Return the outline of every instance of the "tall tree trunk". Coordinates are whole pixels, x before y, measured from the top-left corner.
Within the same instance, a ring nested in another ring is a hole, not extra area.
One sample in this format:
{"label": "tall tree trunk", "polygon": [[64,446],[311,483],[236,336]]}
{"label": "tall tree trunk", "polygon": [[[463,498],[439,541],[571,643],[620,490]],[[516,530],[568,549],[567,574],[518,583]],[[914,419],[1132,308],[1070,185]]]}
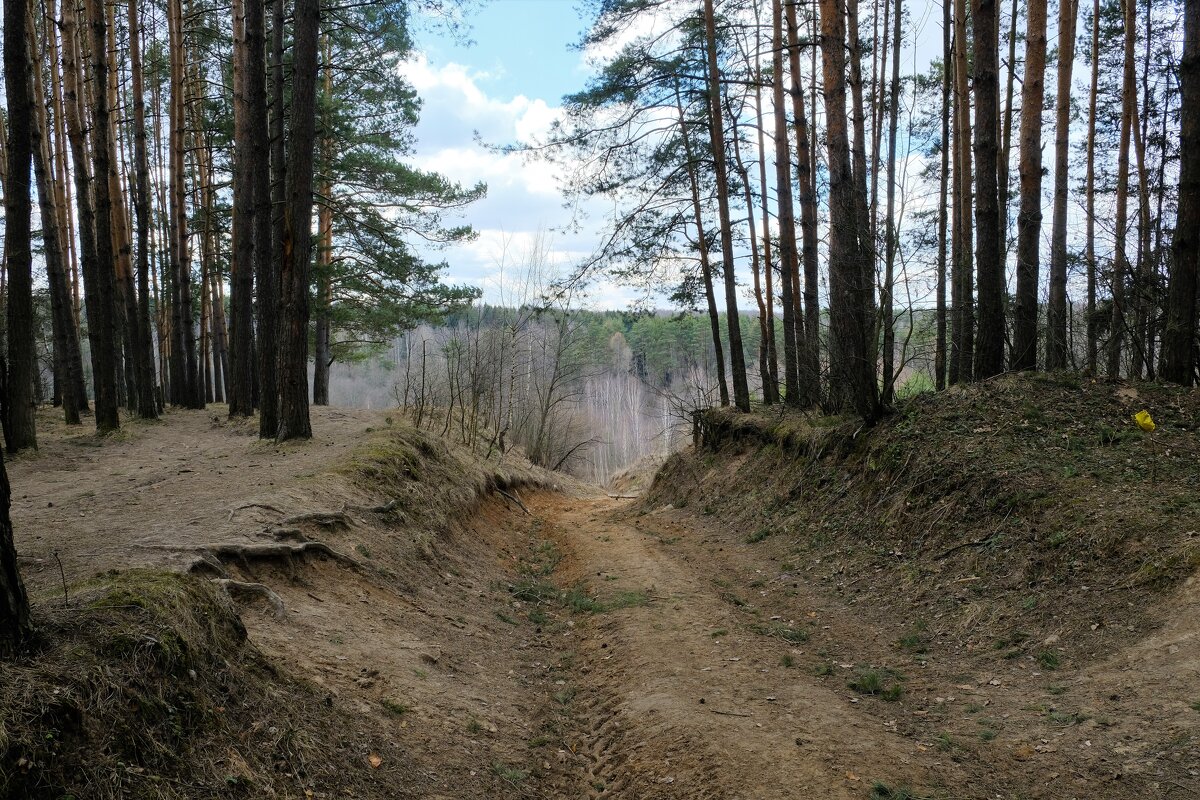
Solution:
{"label": "tall tree trunk", "polygon": [[900,80],[900,49],[902,0],[895,0],[896,7],[893,15],[892,58],[892,72],[890,89],[889,126],[889,145],[887,175],[885,276],[882,289],[883,321],[882,343],[883,353],[883,404],[890,404],[893,398],[896,374],[895,369],[895,339],[893,298],[894,288],[894,268],[898,245],[898,238],[895,220],[896,165]]}
{"label": "tall tree trunk", "polygon": [[[58,379],[65,421],[69,425],[81,425],[79,389],[82,385],[82,357],[73,312],[67,265],[63,249],[64,235],[59,226],[62,216],[56,204],[59,196],[54,189],[54,166],[52,160],[46,109],[40,71],[41,60],[32,52],[31,57],[33,84],[32,152],[39,202],[54,344],[55,374]],[[36,39],[34,25],[31,18],[28,27],[31,52]]]}
{"label": "tall tree trunk", "polygon": [[151,328],[149,274],[151,197],[145,114],[145,98],[141,51],[141,26],[138,0],[128,0],[129,53],[133,107],[133,133],[135,176],[133,192],[137,242],[137,304],[136,308],[137,338],[135,351],[138,393],[137,398],[137,412],[142,419],[154,419],[158,416],[156,399],[153,336]]}
{"label": "tall tree trunk", "polygon": [[955,135],[956,149],[955,180],[957,202],[954,222],[958,246],[954,266],[954,284],[958,297],[954,313],[954,358],[951,366],[950,383],[972,381],[975,344],[973,178],[972,169],[972,134],[970,122],[970,99],[968,87],[967,0],[955,0],[954,52],[955,72]]}
{"label": "tall tree trunk", "polygon": [[[18,567],[10,513],[11,501],[11,489],[2,453],[0,453],[0,658],[10,656],[33,636],[33,626],[26,592]],[[5,21],[15,17],[23,25],[23,0],[5,0]],[[5,50],[7,54],[10,31],[5,27]],[[7,397],[0,396],[0,407],[8,406]]]}
{"label": "tall tree trunk", "polygon": [[704,8],[708,70],[708,103],[711,119],[710,136],[712,143],[723,258],[723,272],[730,353],[730,366],[736,407],[743,411],[751,410],[737,299],[734,248],[728,193],[729,177],[726,164],[724,128],[713,0],[704,0]]}
{"label": "tall tree trunk", "polygon": [[[732,148],[737,171],[742,183],[747,215],[747,232],[749,237],[753,283],[753,294],[758,310],[758,322],[760,338],[759,347],[759,371],[764,405],[772,405],[779,399],[773,393],[771,370],[768,363],[768,347],[767,304],[763,297],[761,277],[761,259],[754,210],[753,188],[748,169],[745,165],[741,152],[741,140],[738,130],[736,114],[730,112]],[[762,186],[762,193],[766,193],[765,182]]]}
{"label": "tall tree trunk", "polygon": [[[325,133],[320,144],[321,195],[323,199],[318,208],[318,244],[316,278],[316,300],[314,334],[314,363],[312,396],[314,405],[329,405],[329,378],[332,361],[331,341],[332,285],[332,186],[329,176],[333,154],[333,143],[330,133],[330,127],[327,120],[322,126]],[[322,93],[322,108],[327,108],[332,101],[332,53],[328,34],[323,36],[324,63]]]}
{"label": "tall tree trunk", "polygon": [[1124,59],[1122,93],[1122,104],[1116,184],[1114,259],[1112,282],[1112,311],[1110,325],[1110,335],[1107,348],[1107,374],[1111,377],[1119,377],[1123,342],[1126,324],[1125,315],[1125,281],[1130,272],[1126,251],[1128,212],[1128,189],[1130,174],[1129,150],[1136,109],[1136,68],[1135,56],[1136,34],[1136,6],[1133,0],[1123,0],[1122,5],[1124,20]]}
{"label": "tall tree trunk", "polygon": [[849,36],[848,42],[850,99],[853,125],[853,137],[851,143],[852,171],[858,247],[866,261],[862,268],[867,270],[870,275],[872,306],[874,295],[877,235],[870,216],[867,186],[866,127],[863,80],[861,63],[862,41],[858,14],[859,0],[844,0]]}
{"label": "tall tree trunk", "polygon": [[830,327],[830,368],[829,405],[835,410],[849,405],[867,420],[874,420],[879,413],[876,365],[868,339],[873,328],[872,298],[874,288],[873,269],[860,242],[861,207],[851,160],[846,108],[846,29],[844,0],[820,0],[821,36],[828,159],[830,216],[829,259]]}
{"label": "tall tree trunk", "polygon": [[313,174],[315,143],[316,89],[318,65],[318,35],[320,16],[320,0],[296,0],[294,8],[294,33],[292,87],[292,126],[288,157],[288,193],[280,279],[280,305],[278,342],[280,407],[278,439],[311,438],[307,372]]}
{"label": "tall tree trunk", "polygon": [[[277,341],[280,275],[285,228],[285,147],[284,134],[285,98],[283,55],[284,29],[284,0],[275,0],[273,7],[271,72],[272,76],[272,96],[269,123],[269,159],[266,143],[258,138],[255,181],[257,209],[255,281],[257,285],[256,317],[258,336],[257,347],[260,415],[259,438],[272,438],[277,434],[279,426],[278,358]],[[251,59],[258,63],[265,61],[265,52],[255,52],[261,37],[249,35],[263,15],[262,0],[244,0],[247,4],[248,41]],[[266,88],[255,85],[251,109],[255,114],[256,124],[261,125],[267,113]]]}
{"label": "tall tree trunk", "polygon": [[796,139],[797,180],[802,232],[801,257],[804,273],[803,291],[804,323],[803,349],[798,354],[800,377],[810,385],[808,390],[811,402],[819,402],[821,396],[820,377],[820,303],[818,293],[819,274],[818,199],[814,176],[812,148],[804,105],[804,91],[800,66],[800,39],[795,0],[790,0],[785,5],[787,29],[789,65],[791,76],[791,97]]}
{"label": "tall tree trunk", "polygon": [[[1008,64],[1006,80],[1006,98],[1001,133],[1001,141],[998,152],[997,172],[1000,243],[1002,263],[1007,264],[1008,244],[1007,238],[1009,221],[1008,206],[1011,183],[1010,176],[1013,109],[1016,62],[1016,48],[1018,36],[1019,0],[1012,0],[1008,34]],[[998,23],[1000,10],[998,1],[995,5]]]}
{"label": "tall tree trunk", "polygon": [[972,0],[972,18],[974,34],[974,83],[975,97],[974,132],[975,180],[976,184],[975,211],[977,236],[976,263],[978,294],[978,329],[974,372],[976,379],[983,379],[1004,372],[1005,318],[1004,314],[1005,274],[1001,251],[1001,232],[999,228],[997,169],[997,130],[999,115],[998,51],[996,0]]}
{"label": "tall tree trunk", "polygon": [[174,303],[173,320],[173,371],[178,374],[175,402],[189,408],[203,408],[204,400],[199,383],[191,279],[191,263],[186,206],[186,172],[184,162],[186,127],[185,117],[187,84],[185,73],[185,50],[181,0],[168,0],[167,7],[171,77],[170,188],[173,286]]}
{"label": "tall tree trunk", "polygon": [[[760,155],[758,159],[762,222],[761,253],[762,272],[765,295],[764,308],[765,320],[763,333],[764,339],[763,345],[769,377],[764,377],[764,402],[776,403],[780,400],[775,326],[773,282],[770,234],[770,218],[767,181],[761,71],[755,84],[758,150]],[[756,50],[761,50],[761,42]]]}
{"label": "tall tree trunk", "polygon": [[950,139],[950,102],[952,61],[951,38],[951,3],[947,0],[942,3],[943,21],[942,99],[939,188],[938,235],[938,257],[936,287],[936,331],[934,369],[935,390],[940,391],[946,387],[947,357],[947,239],[948,217],[947,202],[951,144]]}
{"label": "tall tree trunk", "polygon": [[1046,370],[1061,370],[1068,366],[1066,283],[1067,279],[1067,213],[1069,190],[1069,160],[1072,74],[1074,62],[1076,21],[1078,14],[1078,0],[1059,0],[1059,25],[1055,141],[1055,178],[1053,203],[1046,346]]}
{"label": "tall tree trunk", "polygon": [[697,245],[715,358],[719,397],[722,406],[729,406],[729,396],[725,366],[724,348],[720,333],[720,323],[711,273],[711,265],[707,234],[703,224],[703,218],[700,196],[697,160],[688,135],[686,120],[677,83],[675,89],[676,107],[680,125],[680,134],[684,148],[691,193],[693,214],[697,232]]}
{"label": "tall tree trunk", "polygon": [[27,25],[27,0],[4,0],[4,70],[8,120],[8,136],[6,146],[6,179],[4,195],[5,224],[4,255],[7,278],[7,396],[3,411],[7,416],[7,445],[10,452],[37,447],[34,408],[34,382],[37,378],[32,290],[31,201],[30,169],[33,158],[33,96],[31,80],[32,65]]}
{"label": "tall tree trunk", "polygon": [[[78,134],[72,144],[76,175],[76,188],[80,207],[81,243],[85,235],[91,235],[91,258],[84,243],[84,294],[87,311],[90,349],[92,356],[96,427],[99,432],[113,431],[119,428],[117,377],[118,350],[115,337],[114,260],[111,231],[112,223],[108,181],[100,176],[108,176],[110,152],[107,94],[98,88],[94,98],[91,176],[89,181],[81,123],[82,105],[79,95],[83,65],[79,61],[80,41],[65,47],[72,51],[72,70],[76,73],[68,79],[67,105],[71,105],[73,99],[80,104],[75,116]],[[99,0],[87,0],[86,6],[91,37],[92,80],[95,87],[103,87],[107,82],[106,36],[104,7]],[[64,5],[64,40],[69,26],[74,39],[76,15],[73,2]],[[92,201],[85,213],[84,202],[90,193]],[[68,71],[64,54],[64,74]],[[68,127],[72,110],[68,107]]]}
{"label": "tall tree trunk", "polygon": [[1020,209],[1018,217],[1017,278],[1012,366],[1013,370],[1035,370],[1037,365],[1038,317],[1038,296],[1042,218],[1041,206],[1042,148],[1042,112],[1044,100],[1044,78],[1047,41],[1047,0],[1028,0],[1027,9],[1028,18],[1025,65],[1022,87],[1022,108],[1020,128]]}
{"label": "tall tree trunk", "polygon": [[1087,275],[1087,370],[1095,376],[1098,368],[1098,324],[1096,304],[1097,296],[1097,265],[1095,249],[1095,153],[1096,143],[1098,83],[1099,79],[1100,15],[1101,11],[1100,0],[1093,0],[1093,23],[1091,49],[1091,82],[1089,98],[1088,129],[1086,145],[1085,208],[1086,213],[1085,256]]}
{"label": "tall tree trunk", "polygon": [[234,123],[233,182],[233,255],[231,263],[230,298],[230,380],[228,388],[229,416],[249,416],[253,414],[253,302],[255,254],[255,186],[253,140],[262,136],[262,132],[251,127],[250,101],[247,86],[251,71],[262,68],[250,61],[245,0],[233,0],[233,101]]}
{"label": "tall tree trunk", "polygon": [[773,33],[775,45],[772,49],[773,65],[773,101],[778,239],[777,258],[780,274],[783,314],[785,366],[785,402],[792,406],[808,405],[810,389],[801,386],[799,367],[800,344],[803,340],[802,320],[796,318],[794,295],[801,288],[797,285],[798,267],[795,237],[795,222],[792,196],[791,167],[788,130],[784,97],[784,51],[792,42],[785,42],[783,34],[783,0],[774,0],[772,7]]}
{"label": "tall tree trunk", "polygon": [[1197,315],[1199,310],[1197,268],[1200,257],[1200,0],[1186,0],[1184,10],[1184,47],[1180,70],[1180,178],[1177,221],[1172,245],[1174,257],[1171,268],[1160,374],[1163,379],[1188,386],[1195,384],[1197,377]]}

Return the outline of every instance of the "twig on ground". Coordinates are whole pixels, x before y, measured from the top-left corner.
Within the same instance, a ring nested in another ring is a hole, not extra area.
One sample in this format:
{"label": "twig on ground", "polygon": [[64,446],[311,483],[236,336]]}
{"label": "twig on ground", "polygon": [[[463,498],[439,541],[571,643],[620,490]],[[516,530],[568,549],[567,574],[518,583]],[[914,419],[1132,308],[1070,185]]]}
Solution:
{"label": "twig on ground", "polygon": [[520,499],[513,494],[511,494],[501,489],[496,489],[497,493],[516,504],[526,515],[533,516],[529,510]]}

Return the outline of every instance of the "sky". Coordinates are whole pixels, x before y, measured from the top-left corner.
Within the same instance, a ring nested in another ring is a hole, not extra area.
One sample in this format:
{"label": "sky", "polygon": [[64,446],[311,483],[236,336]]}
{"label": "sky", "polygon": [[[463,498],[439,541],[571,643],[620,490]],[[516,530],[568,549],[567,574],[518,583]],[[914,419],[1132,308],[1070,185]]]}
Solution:
{"label": "sky", "polygon": [[[488,196],[464,211],[463,219],[473,225],[479,234],[474,241],[447,249],[439,255],[448,262],[447,280],[481,286],[487,302],[511,301],[514,281],[533,249],[563,270],[590,253],[599,233],[594,226],[573,235],[554,231],[569,222],[572,214],[564,209],[555,169],[546,163],[496,151],[491,147],[529,142],[547,131],[560,112],[562,97],[583,87],[588,71],[582,54],[572,48],[587,26],[572,0],[492,0],[470,16],[469,43],[436,31],[423,30],[418,36],[418,52],[402,71],[423,100],[414,161],[469,186],[480,179],[488,183]],[[635,294],[607,283],[592,290],[591,304],[607,308],[625,307]]]}
{"label": "sky", "polygon": [[[548,163],[495,151],[497,146],[533,142],[560,116],[562,96],[582,89],[590,73],[585,55],[574,48],[588,24],[574,0],[484,0],[469,14],[467,35],[456,37],[425,25],[418,26],[417,51],[402,71],[423,100],[414,161],[469,186],[481,180],[488,184],[488,197],[467,208],[461,217],[478,231],[476,240],[446,249],[436,256],[448,261],[447,281],[480,286],[487,302],[513,304],[515,279],[534,250],[563,272],[592,253],[602,234],[604,207],[597,201],[580,231],[562,232],[573,216],[564,208],[556,168]],[[941,49],[941,4],[909,0],[904,70],[921,69]],[[646,298],[641,291],[600,281],[591,288],[587,303],[596,308],[624,308],[637,301],[666,308],[665,296]],[[745,296],[751,276],[738,274]]]}

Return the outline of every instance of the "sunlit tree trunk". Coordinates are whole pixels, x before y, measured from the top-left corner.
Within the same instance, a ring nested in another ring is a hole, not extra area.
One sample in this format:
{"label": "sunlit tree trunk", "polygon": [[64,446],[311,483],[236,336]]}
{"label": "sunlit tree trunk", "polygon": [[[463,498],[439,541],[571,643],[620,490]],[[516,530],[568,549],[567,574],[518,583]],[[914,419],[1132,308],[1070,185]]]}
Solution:
{"label": "sunlit tree trunk", "polygon": [[1022,108],[1020,128],[1020,209],[1018,217],[1017,272],[1013,351],[1011,361],[1013,370],[1034,370],[1037,366],[1038,316],[1038,296],[1042,218],[1041,206],[1042,164],[1042,109],[1044,101],[1044,79],[1046,52],[1047,0],[1028,0],[1027,9],[1028,19],[1024,76],[1022,86]]}
{"label": "sunlit tree trunk", "polygon": [[1053,203],[1046,346],[1046,370],[1059,370],[1068,367],[1067,318],[1067,216],[1069,192],[1069,160],[1072,74],[1074,62],[1076,21],[1078,14],[1078,0],[1059,0],[1059,25],[1055,141],[1055,177]]}

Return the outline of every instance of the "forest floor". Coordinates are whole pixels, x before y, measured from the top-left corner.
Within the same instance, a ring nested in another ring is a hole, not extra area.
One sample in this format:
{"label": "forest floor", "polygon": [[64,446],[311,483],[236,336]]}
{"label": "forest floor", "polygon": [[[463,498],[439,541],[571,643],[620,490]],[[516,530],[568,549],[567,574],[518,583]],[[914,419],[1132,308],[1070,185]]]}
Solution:
{"label": "forest floor", "polygon": [[[220,406],[204,412],[170,412],[162,423],[131,424],[121,436],[103,440],[41,420],[40,451],[10,463],[17,542],[40,620],[77,646],[63,618],[99,613],[89,587],[107,570],[149,566],[230,580],[252,650],[220,653],[222,680],[186,702],[219,710],[199,717],[205,736],[174,724],[175,752],[124,751],[86,718],[117,714],[109,704],[79,701],[72,726],[46,716],[47,698],[84,692],[63,669],[50,681],[43,651],[0,678],[0,700],[22,699],[0,727],[0,786],[20,771],[24,797],[60,797],[83,774],[97,797],[400,797],[843,798],[1092,798],[1197,796],[1200,731],[1200,584],[1181,580],[1133,611],[1141,623],[1084,658],[1073,629],[1037,627],[999,648],[969,625],[951,626],[911,607],[904,583],[886,568],[844,559],[834,582],[778,534],[764,534],[729,510],[750,500],[747,454],[688,454],[669,465],[647,500],[618,497],[516,464],[475,466],[465,454],[377,413],[314,408],[314,441],[283,446],[258,442],[250,422],[228,422]],[[77,744],[48,750],[38,726]],[[845,590],[859,581],[872,586],[869,598]],[[238,689],[237,682],[263,681],[261,692]],[[280,555],[278,546],[324,546]],[[979,582],[970,563],[962,586]],[[72,596],[61,600],[64,574]]]}

